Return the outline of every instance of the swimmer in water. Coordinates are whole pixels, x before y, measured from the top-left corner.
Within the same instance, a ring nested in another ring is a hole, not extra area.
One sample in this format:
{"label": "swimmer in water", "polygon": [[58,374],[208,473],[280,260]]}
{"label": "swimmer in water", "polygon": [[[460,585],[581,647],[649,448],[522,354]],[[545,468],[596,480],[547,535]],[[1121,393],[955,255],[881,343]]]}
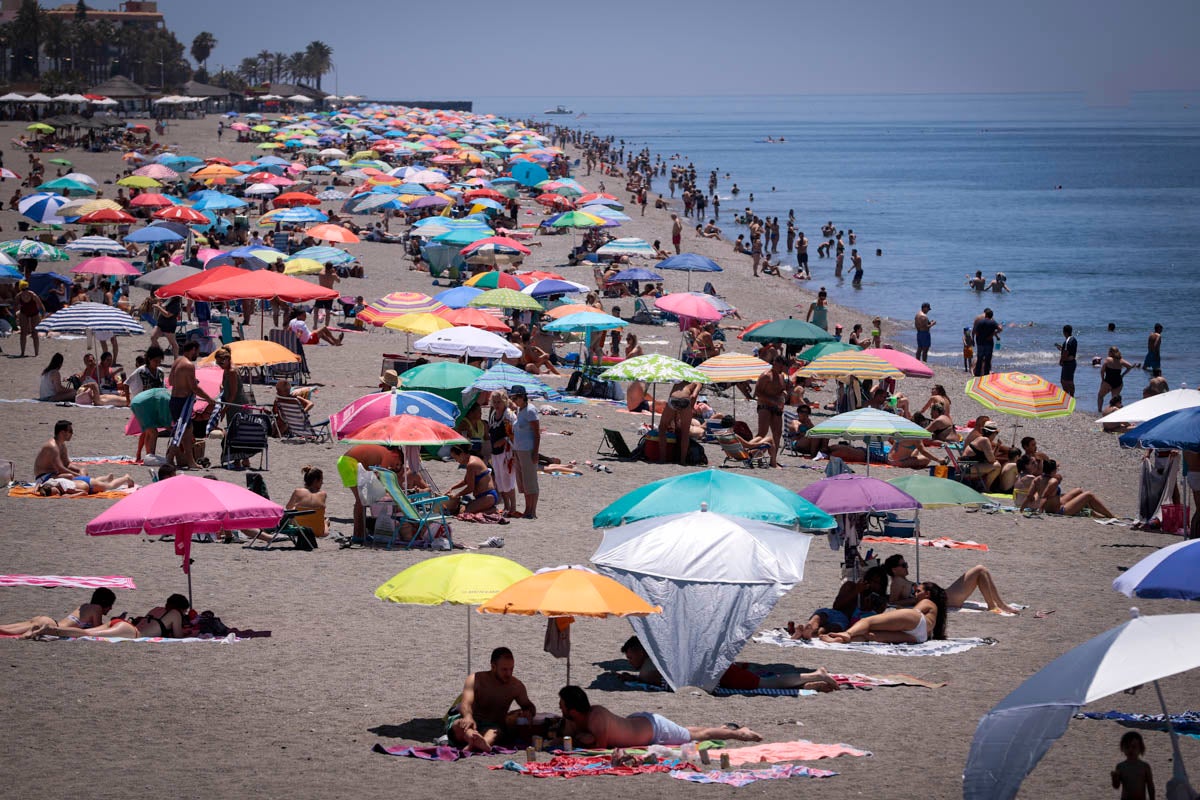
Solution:
{"label": "swimmer in water", "polygon": [[988,289],[994,293],[1000,293],[1007,292],[1011,293],[1011,289],[1007,286],[1005,273],[999,271],[992,282],[988,285]]}
{"label": "swimmer in water", "polygon": [[975,277],[968,277],[967,285],[971,289],[978,292],[982,292],[986,287],[987,283],[985,278],[982,275],[982,271],[978,269],[974,276]]}

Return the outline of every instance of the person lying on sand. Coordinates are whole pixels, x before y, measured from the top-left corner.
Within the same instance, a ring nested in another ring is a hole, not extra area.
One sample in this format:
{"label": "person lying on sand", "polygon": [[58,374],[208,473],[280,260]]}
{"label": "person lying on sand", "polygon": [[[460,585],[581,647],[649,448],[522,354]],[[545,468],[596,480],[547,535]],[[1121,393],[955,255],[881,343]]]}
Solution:
{"label": "person lying on sand", "polygon": [[830,643],[871,642],[888,643],[921,644],[931,639],[944,639],[947,603],[945,590],[936,584],[924,581],[916,589],[915,596],[917,600],[913,608],[893,609],[861,619],[844,631],[822,635],[820,640]]}
{"label": "person lying on sand", "polygon": [[77,496],[101,493],[123,488],[132,488],[137,485],[128,473],[118,478],[112,473],[102,476],[94,476],[80,475],[64,478],[50,478],[40,483],[37,487],[38,494],[44,497],[67,496]]}
{"label": "person lying on sand", "polygon": [[448,716],[446,733],[451,743],[476,752],[489,752],[507,726],[510,706],[515,702],[520,707],[515,717],[530,719],[536,714],[536,708],[529,698],[524,684],[513,676],[514,660],[512,652],[506,647],[498,647],[491,653],[490,670],[473,673],[466,678],[460,699]]}
{"label": "person lying on sand", "polygon": [[[982,565],[977,565],[969,569],[946,588],[947,604],[948,608],[961,608],[973,593],[978,590],[985,600],[989,611],[1002,614],[1018,615],[1020,610],[1004,602],[989,570]],[[915,606],[917,585],[908,580],[908,565],[905,556],[895,553],[884,561],[883,566],[888,572],[892,582],[888,603],[900,607]]]}
{"label": "person lying on sand", "polygon": [[[728,668],[719,681],[719,687],[736,690],[773,689],[803,689],[824,692],[836,691],[837,684],[823,667],[813,670],[800,669],[795,673],[771,676],[760,676],[743,664],[735,663]],[[619,673],[622,680],[640,682],[655,685],[662,685],[664,681],[637,636],[632,636],[622,647],[622,652],[637,674]]]}
{"label": "person lying on sand", "polygon": [[88,636],[129,639],[148,637],[182,638],[184,634],[185,617],[190,605],[187,597],[180,594],[171,594],[163,606],[153,608],[144,616],[128,620],[124,616],[112,618],[108,624],[87,628],[68,625],[40,625],[30,631],[26,638],[58,637],[73,638]]}
{"label": "person lying on sand", "polygon": [[579,686],[565,686],[559,692],[559,706],[565,722],[564,735],[573,736],[575,743],[586,747],[607,748],[640,747],[652,745],[677,745],[709,739],[745,741],[762,741],[762,736],[745,727],[723,726],[684,727],[660,715],[648,712],[638,712],[627,717],[617,716],[603,706],[592,705],[584,691]]}
{"label": "person lying on sand", "polygon": [[35,616],[28,620],[22,622],[0,625],[0,634],[11,636],[27,636],[36,628],[47,626],[73,626],[82,629],[94,628],[103,625],[103,617],[111,611],[116,599],[115,593],[109,588],[98,588],[93,592],[89,602],[82,605],[57,622],[50,616]]}
{"label": "person lying on sand", "polygon": [[798,626],[792,621],[787,622],[787,630],[793,639],[812,639],[824,634],[844,631],[863,617],[881,612],[886,608],[888,592],[888,574],[883,566],[868,568],[860,581],[844,581],[831,607],[817,609],[803,626]]}

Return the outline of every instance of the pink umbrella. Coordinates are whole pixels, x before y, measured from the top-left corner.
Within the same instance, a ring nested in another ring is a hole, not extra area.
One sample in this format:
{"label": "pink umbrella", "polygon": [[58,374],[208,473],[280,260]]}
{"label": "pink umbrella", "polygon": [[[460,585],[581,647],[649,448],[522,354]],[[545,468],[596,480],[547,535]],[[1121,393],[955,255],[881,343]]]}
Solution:
{"label": "pink umbrella", "polygon": [[901,371],[908,377],[929,378],[933,376],[933,371],[923,362],[901,351],[885,348],[868,348],[861,352],[873,355],[887,362]]}
{"label": "pink umbrella", "polygon": [[723,316],[710,303],[695,295],[687,293],[672,293],[655,300],[655,306],[660,309],[680,316],[707,322],[719,321]]}
{"label": "pink umbrella", "polygon": [[71,270],[74,274],[89,274],[111,276],[140,276],[141,272],[129,262],[117,258],[106,256],[101,256],[84,261]]}
{"label": "pink umbrella", "polygon": [[179,179],[179,174],[173,170],[159,163],[153,163],[136,169],[133,174],[150,178],[162,181],[173,181]]}
{"label": "pink umbrella", "polygon": [[225,530],[271,528],[277,525],[285,512],[281,506],[249,490],[230,483],[187,475],[180,475],[141,488],[119,501],[88,523],[86,533],[90,536],[124,534],[174,535],[176,554],[183,559],[182,568],[188,576],[189,601],[191,597],[190,545],[193,533],[214,533]]}
{"label": "pink umbrella", "polygon": [[[225,251],[212,248],[200,248],[197,253],[197,257],[202,264],[206,265],[212,259],[225,254]],[[180,253],[171,259],[172,263],[177,264],[181,264],[183,260],[184,254]]]}

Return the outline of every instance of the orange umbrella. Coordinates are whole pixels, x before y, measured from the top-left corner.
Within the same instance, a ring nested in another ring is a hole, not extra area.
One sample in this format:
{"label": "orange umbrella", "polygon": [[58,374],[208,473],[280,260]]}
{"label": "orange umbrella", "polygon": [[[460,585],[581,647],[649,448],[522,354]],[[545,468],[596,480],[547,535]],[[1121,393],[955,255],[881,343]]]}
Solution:
{"label": "orange umbrella", "polygon": [[440,315],[455,326],[464,326],[477,328],[498,333],[507,333],[511,331],[510,327],[494,315],[477,308],[466,307],[459,309],[450,309],[440,312]]}
{"label": "orange umbrella", "polygon": [[351,231],[343,227],[332,224],[318,224],[307,229],[306,233],[314,238],[332,242],[343,243],[356,243],[361,240]]}
{"label": "orange umbrella", "polygon": [[274,197],[273,204],[276,208],[296,206],[297,205],[319,205],[321,201],[313,195],[305,192],[288,192]]}
{"label": "orange umbrella", "polygon": [[[295,363],[300,361],[299,355],[276,343],[263,340],[243,340],[231,342],[226,346],[230,349],[232,356],[232,365],[239,368],[246,367],[259,367],[283,363]],[[201,359],[200,365],[215,363],[215,353]]]}
{"label": "orange umbrella", "polygon": [[553,319],[559,319],[565,316],[576,313],[593,312],[598,311],[595,307],[582,304],[569,304],[555,307],[545,313]]}
{"label": "orange umbrella", "polygon": [[204,179],[240,177],[242,173],[232,167],[221,164],[214,163],[204,167],[192,173],[193,177]]}

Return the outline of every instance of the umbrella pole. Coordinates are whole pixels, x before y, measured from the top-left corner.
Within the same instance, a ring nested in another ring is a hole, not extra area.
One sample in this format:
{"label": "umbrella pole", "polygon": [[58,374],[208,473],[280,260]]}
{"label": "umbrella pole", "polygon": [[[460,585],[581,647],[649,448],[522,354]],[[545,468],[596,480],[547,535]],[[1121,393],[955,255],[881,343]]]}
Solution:
{"label": "umbrella pole", "polygon": [[471,673],[471,605],[466,603],[467,613],[467,656],[466,673],[469,677]]}
{"label": "umbrella pole", "polygon": [[921,580],[920,575],[920,548],[921,544],[920,539],[919,514],[919,509],[914,514],[914,533],[916,549],[915,558],[915,569],[916,583],[920,584]]}
{"label": "umbrella pole", "polygon": [[1183,779],[1184,783],[1190,785],[1178,743],[1178,735],[1170,719],[1170,715],[1166,706],[1164,697],[1157,679],[1153,684],[1161,707],[1168,732],[1170,736],[1173,753],[1175,770],[1175,777]]}

